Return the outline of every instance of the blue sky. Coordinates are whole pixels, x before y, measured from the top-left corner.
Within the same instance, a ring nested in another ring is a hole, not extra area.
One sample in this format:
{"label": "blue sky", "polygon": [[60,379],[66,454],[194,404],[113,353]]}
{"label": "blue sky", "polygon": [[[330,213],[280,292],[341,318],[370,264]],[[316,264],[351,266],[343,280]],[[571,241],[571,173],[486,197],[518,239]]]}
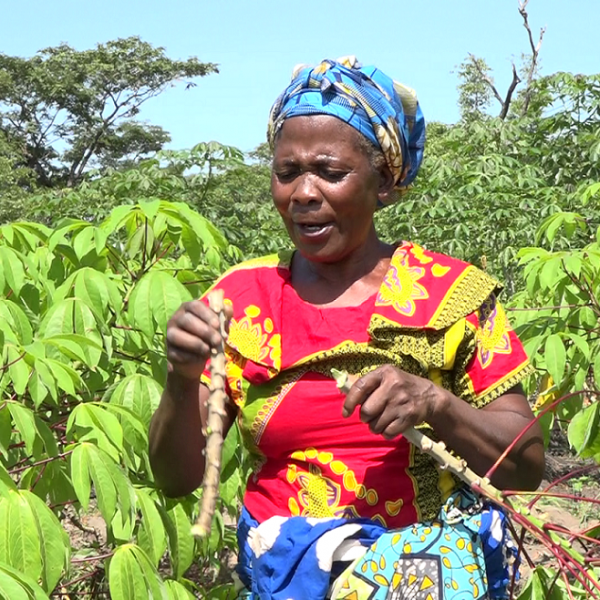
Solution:
{"label": "blue sky", "polygon": [[[511,63],[529,48],[516,0],[374,0],[303,0],[292,2],[269,0],[105,0],[93,3],[85,0],[2,0],[4,18],[0,24],[0,53],[30,57],[41,48],[65,42],[80,50],[111,39],[136,35],[153,44],[165,47],[169,56],[180,59],[195,56],[204,61],[219,63],[220,74],[202,78],[193,89],[174,88],[147,103],[140,117],[171,132],[173,148],[187,148],[201,141],[215,140],[249,150],[264,140],[266,120],[271,103],[289,80],[293,66],[299,63],[317,63],[323,58],[354,54],[365,64],[374,64],[392,77],[416,89],[426,119],[454,122],[458,117],[455,67],[470,53],[485,58],[492,67],[499,89],[504,91],[511,78]],[[536,39],[541,26],[548,26],[541,51],[542,72],[569,71],[588,74],[600,71],[600,52],[598,48],[600,0],[531,0],[528,5],[529,19]]]}

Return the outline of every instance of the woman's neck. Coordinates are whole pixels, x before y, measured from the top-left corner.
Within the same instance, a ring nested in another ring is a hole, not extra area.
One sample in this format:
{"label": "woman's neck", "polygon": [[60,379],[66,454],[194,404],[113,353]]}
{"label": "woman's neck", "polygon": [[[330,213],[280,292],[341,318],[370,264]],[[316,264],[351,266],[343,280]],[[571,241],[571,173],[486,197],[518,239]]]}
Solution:
{"label": "woman's neck", "polygon": [[326,263],[309,261],[296,252],[291,267],[292,284],[297,294],[305,301],[318,306],[356,306],[378,291],[389,265],[390,260],[395,248],[376,238],[368,244],[354,251],[339,261],[332,263]]}

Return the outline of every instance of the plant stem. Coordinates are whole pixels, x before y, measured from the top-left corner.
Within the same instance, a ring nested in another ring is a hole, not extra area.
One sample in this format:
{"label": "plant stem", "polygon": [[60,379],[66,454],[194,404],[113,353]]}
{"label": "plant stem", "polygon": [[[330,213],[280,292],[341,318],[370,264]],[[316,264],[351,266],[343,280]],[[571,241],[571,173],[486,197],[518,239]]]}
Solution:
{"label": "plant stem", "polygon": [[29,465],[25,465],[25,466],[10,470],[9,473],[12,475],[37,466],[44,465],[48,463],[59,459],[63,459],[67,456],[71,454],[73,450],[68,451],[57,455],[43,460],[38,461]]}
{"label": "plant stem", "polygon": [[192,534],[197,537],[203,538],[210,534],[219,488],[223,441],[223,428],[226,415],[225,406],[227,398],[225,390],[225,357],[223,340],[225,339],[225,317],[222,290],[215,290],[208,295],[209,307],[218,315],[220,324],[221,341],[218,347],[213,349],[210,364],[211,386],[211,393],[208,402],[208,414],[206,432],[207,437],[205,451],[205,469],[202,487],[203,492],[202,496],[200,513],[196,522],[192,528]]}

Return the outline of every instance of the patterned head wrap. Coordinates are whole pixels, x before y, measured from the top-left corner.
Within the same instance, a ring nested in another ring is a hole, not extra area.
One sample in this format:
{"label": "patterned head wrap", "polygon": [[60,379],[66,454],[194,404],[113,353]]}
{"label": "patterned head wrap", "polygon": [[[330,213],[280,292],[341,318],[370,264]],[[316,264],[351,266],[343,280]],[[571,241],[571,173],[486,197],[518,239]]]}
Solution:
{"label": "patterned head wrap", "polygon": [[414,90],[394,81],[375,67],[362,67],[353,55],[336,60],[325,60],[315,68],[300,65],[294,69],[291,83],[279,97],[271,108],[267,136],[272,150],[277,133],[285,120],[290,117],[323,114],[335,116],[355,128],[383,152],[387,164],[394,178],[395,186],[401,193],[405,191],[416,176],[422,161],[425,138],[425,122]]}

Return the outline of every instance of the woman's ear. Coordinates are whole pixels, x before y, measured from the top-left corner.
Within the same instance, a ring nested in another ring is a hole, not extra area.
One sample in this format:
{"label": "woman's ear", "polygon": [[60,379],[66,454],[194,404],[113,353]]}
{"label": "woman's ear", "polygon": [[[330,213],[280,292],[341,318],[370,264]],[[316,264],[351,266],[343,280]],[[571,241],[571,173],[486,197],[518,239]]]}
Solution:
{"label": "woman's ear", "polygon": [[394,191],[394,179],[392,174],[390,170],[386,164],[380,170],[380,175],[378,197],[382,204],[387,204],[390,203],[386,201]]}

